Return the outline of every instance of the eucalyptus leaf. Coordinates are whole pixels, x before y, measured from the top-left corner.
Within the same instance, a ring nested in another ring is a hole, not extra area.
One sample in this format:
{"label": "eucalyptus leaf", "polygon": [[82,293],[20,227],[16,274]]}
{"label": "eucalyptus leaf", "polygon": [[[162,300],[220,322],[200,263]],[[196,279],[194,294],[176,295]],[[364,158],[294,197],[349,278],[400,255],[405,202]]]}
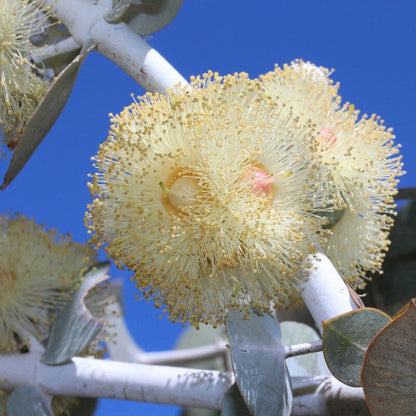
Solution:
{"label": "eucalyptus leaf", "polygon": [[92,45],[83,51],[66,67],[52,83],[37,107],[28,123],[22,136],[19,140],[14,152],[9,166],[0,189],[3,190],[9,185],[22,169],[51,128],[59,116],[67,101],[74,85],[80,68],[83,61],[87,55],[95,46]]}
{"label": "eucalyptus leaf", "polygon": [[251,416],[252,414],[247,407],[241,394],[237,386],[233,385],[227,392],[224,397],[223,405],[222,409],[221,416]]}
{"label": "eucalyptus leaf", "polygon": [[102,327],[103,321],[92,316],[84,304],[84,300],[90,289],[109,278],[107,273],[109,266],[109,262],[104,262],[98,264],[90,269],[85,275],[79,289],[75,292],[73,297],[59,313],[52,326],[48,344],[42,358],[43,362],[49,365],[58,365],[67,362],[74,356],[81,352],[95,337]]}
{"label": "eucalyptus leaf", "polygon": [[109,23],[118,23],[120,22],[127,11],[134,2],[134,0],[119,0],[114,6],[114,7],[105,14],[104,19]]}
{"label": "eucalyptus leaf", "polygon": [[[138,35],[143,36],[156,32],[168,25],[176,15],[182,5],[183,0],[134,0],[130,7],[123,11],[122,20],[127,23],[130,28]],[[119,6],[117,2],[116,7]]]}
{"label": "eucalyptus leaf", "polygon": [[7,416],[54,416],[52,411],[46,402],[45,397],[37,387],[33,385],[25,385],[17,388],[12,392],[8,399],[6,407]]}
{"label": "eucalyptus leaf", "polygon": [[394,415],[407,416],[415,416],[416,405],[416,305],[413,299],[405,312],[396,318],[378,333],[369,346],[365,357],[361,377],[366,400],[373,416],[390,416]]}
{"label": "eucalyptus leaf", "polygon": [[355,387],[361,386],[360,375],[365,353],[369,344],[379,331],[388,324],[391,320],[389,316],[379,310],[371,308],[363,308],[346,313],[330,320],[323,322],[323,350],[327,365],[334,376],[342,382],[350,386]]}
{"label": "eucalyptus leaf", "polygon": [[232,362],[237,384],[245,402],[253,415],[258,416],[267,416],[271,415],[290,416],[293,399],[291,389],[290,378],[285,361],[285,350],[281,343],[281,333],[279,323],[268,314],[256,311],[244,312],[232,310],[228,313],[226,319],[226,327],[229,337]]}
{"label": "eucalyptus leaf", "polygon": [[[198,330],[193,327],[187,328],[182,334],[177,343],[174,349],[184,349],[201,347],[209,345],[214,345],[219,342],[227,340],[227,335],[224,326],[219,326],[215,329],[210,325],[206,325],[202,324]],[[210,370],[225,371],[224,357],[218,356],[213,358],[187,363],[186,367]]]}
{"label": "eucalyptus leaf", "polygon": [[[319,352],[311,353],[288,358],[286,362],[291,377],[312,377],[316,376],[331,375],[326,364],[322,351]],[[285,346],[307,343],[320,340],[320,337],[314,329],[307,325],[297,322],[282,322],[280,325],[282,333],[282,344]]]}

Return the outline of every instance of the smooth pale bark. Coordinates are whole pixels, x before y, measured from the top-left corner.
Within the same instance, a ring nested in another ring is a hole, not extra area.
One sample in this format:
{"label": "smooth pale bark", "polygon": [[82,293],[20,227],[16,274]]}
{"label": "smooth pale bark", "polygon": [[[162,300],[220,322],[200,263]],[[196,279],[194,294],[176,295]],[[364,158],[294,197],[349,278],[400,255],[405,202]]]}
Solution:
{"label": "smooth pale bark", "polygon": [[[52,396],[59,395],[66,395],[83,397],[108,398],[156,403],[190,407],[221,409],[225,393],[235,382],[232,372],[223,372],[175,367],[126,363],[90,358],[74,357],[70,363],[58,366],[48,366],[39,361],[40,353],[35,353],[0,356],[0,389],[9,390],[25,384],[37,385],[44,394]],[[352,409],[356,409],[356,416],[369,415],[365,402],[362,389],[349,387],[332,378],[318,378],[305,379],[303,382],[293,381],[293,390],[295,398],[292,416],[345,416]]]}
{"label": "smooth pale bark", "polygon": [[125,363],[99,359],[75,357],[67,364],[56,366],[49,366],[42,363],[32,354],[0,356],[0,389],[10,389],[27,384],[37,385],[43,393],[53,396],[58,395],[66,395],[84,397],[109,398],[167,404],[182,406],[221,409],[224,394],[234,383],[234,375],[230,372],[223,372],[163,366]]}
{"label": "smooth pale bark", "polygon": [[124,23],[111,24],[106,22],[104,18],[105,13],[109,10],[111,3],[107,1],[93,2],[82,0],[48,0],[50,6],[54,8],[57,16],[67,27],[76,43],[87,47],[92,40],[97,43],[96,50],[114,62],[142,86],[146,91],[153,92],[165,93],[167,88],[180,84],[187,85],[186,80],[156,51]]}
{"label": "smooth pale bark", "polygon": [[315,322],[321,333],[323,332],[322,322],[330,319],[347,312],[357,309],[357,306],[351,297],[348,288],[336,269],[326,255],[319,251],[317,254],[311,257],[313,264],[313,268],[311,272],[307,277],[299,286],[301,295]]}

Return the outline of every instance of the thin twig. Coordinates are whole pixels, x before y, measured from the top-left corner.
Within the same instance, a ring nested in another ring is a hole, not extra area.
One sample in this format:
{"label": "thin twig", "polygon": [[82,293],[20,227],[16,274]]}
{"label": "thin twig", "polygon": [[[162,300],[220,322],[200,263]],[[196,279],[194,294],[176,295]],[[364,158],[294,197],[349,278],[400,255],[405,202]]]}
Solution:
{"label": "thin twig", "polygon": [[285,354],[286,358],[288,358],[301,355],[322,351],[322,340],[318,340],[320,341],[315,341],[310,343],[306,343],[289,346],[285,347]]}
{"label": "thin twig", "polygon": [[51,44],[45,47],[37,48],[31,55],[31,60],[36,64],[59,55],[74,51],[82,47],[75,41],[73,37],[68,38],[63,40],[56,43]]}

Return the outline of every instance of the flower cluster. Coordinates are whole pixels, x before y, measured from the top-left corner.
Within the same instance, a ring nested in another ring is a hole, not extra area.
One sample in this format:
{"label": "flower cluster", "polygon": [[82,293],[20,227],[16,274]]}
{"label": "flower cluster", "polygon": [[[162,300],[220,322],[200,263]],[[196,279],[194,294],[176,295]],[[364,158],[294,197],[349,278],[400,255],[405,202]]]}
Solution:
{"label": "flower cluster", "polygon": [[52,14],[51,8],[47,6],[45,0],[0,0],[0,7],[0,125],[5,143],[9,148],[13,148],[23,131],[30,117],[46,90],[49,84],[42,76],[42,70],[30,61],[30,56],[35,47],[32,42],[35,37],[46,31],[49,24],[48,19]]}
{"label": "flower cluster", "polygon": [[112,118],[110,135],[94,159],[97,170],[89,187],[94,198],[86,220],[94,244],[102,246],[118,265],[133,270],[136,285],[147,299],[152,298],[173,321],[188,322],[196,326],[200,323],[221,323],[228,309],[287,307],[299,301],[297,287],[301,273],[308,265],[305,259],[320,246],[324,248],[346,280],[356,286],[360,285],[365,271],[379,270],[388,242],[387,237],[394,208],[394,197],[401,164],[392,135],[375,116],[358,119],[358,112],[348,103],[342,106],[337,86],[329,79],[330,71],[302,61],[297,61],[252,81],[244,74],[221,77],[211,72],[192,79],[191,86],[168,91],[167,96],[147,94]]}
{"label": "flower cluster", "polygon": [[16,351],[24,345],[28,346],[30,335],[40,340],[47,338],[50,326],[54,318],[53,311],[62,306],[77,287],[84,271],[95,262],[96,255],[94,250],[85,246],[72,242],[70,238],[57,234],[54,230],[46,231],[24,216],[0,216],[0,353],[4,354]]}

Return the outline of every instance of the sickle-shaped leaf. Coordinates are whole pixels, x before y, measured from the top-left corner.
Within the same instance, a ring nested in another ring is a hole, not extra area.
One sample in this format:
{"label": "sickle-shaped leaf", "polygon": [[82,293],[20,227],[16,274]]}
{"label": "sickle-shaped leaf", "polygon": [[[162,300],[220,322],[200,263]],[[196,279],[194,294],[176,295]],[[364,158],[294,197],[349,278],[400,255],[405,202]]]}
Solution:
{"label": "sickle-shaped leaf", "polygon": [[50,408],[46,403],[45,398],[37,387],[32,385],[27,385],[19,387],[12,392],[8,399],[6,407],[7,415],[10,416],[54,416]]}
{"label": "sickle-shaped leaf", "polygon": [[78,55],[59,75],[52,83],[37,107],[28,123],[22,136],[19,140],[14,152],[9,166],[0,189],[4,190],[18,174],[24,166],[54,124],[65,105],[68,99],[76,80],[81,64],[89,52],[96,46],[92,44]]}
{"label": "sickle-shaped leaf", "polygon": [[230,311],[226,318],[226,327],[229,337],[232,362],[237,384],[245,402],[254,416],[267,416],[271,415],[290,416],[292,403],[292,395],[289,374],[285,362],[285,350],[281,343],[281,334],[279,323],[268,314],[255,311],[248,312]]}
{"label": "sickle-shaped leaf", "polygon": [[57,365],[68,361],[74,356],[82,351],[98,333],[102,327],[103,321],[92,316],[84,304],[84,300],[89,290],[110,277],[107,274],[109,266],[109,262],[104,262],[98,264],[90,269],[85,275],[79,288],[75,293],[73,298],[59,313],[52,326],[48,344],[42,358],[43,362],[49,365]]}
{"label": "sickle-shaped leaf", "polygon": [[392,320],[390,317],[384,313],[376,309],[370,308],[363,308],[346,313],[323,323],[323,350],[325,359],[328,367],[334,376],[342,382],[350,386],[355,387],[361,386],[360,375],[365,353],[369,344],[379,331]]}
{"label": "sickle-shaped leaf", "polygon": [[407,416],[414,416],[416,411],[416,305],[413,299],[404,313],[396,318],[378,333],[369,346],[365,357],[361,375],[363,387],[367,402],[373,416],[390,416],[394,415]]}
{"label": "sickle-shaped leaf", "polygon": [[138,35],[143,36],[156,32],[168,25],[176,15],[182,5],[183,0],[135,0],[123,13],[122,20],[127,23],[130,28]]}

